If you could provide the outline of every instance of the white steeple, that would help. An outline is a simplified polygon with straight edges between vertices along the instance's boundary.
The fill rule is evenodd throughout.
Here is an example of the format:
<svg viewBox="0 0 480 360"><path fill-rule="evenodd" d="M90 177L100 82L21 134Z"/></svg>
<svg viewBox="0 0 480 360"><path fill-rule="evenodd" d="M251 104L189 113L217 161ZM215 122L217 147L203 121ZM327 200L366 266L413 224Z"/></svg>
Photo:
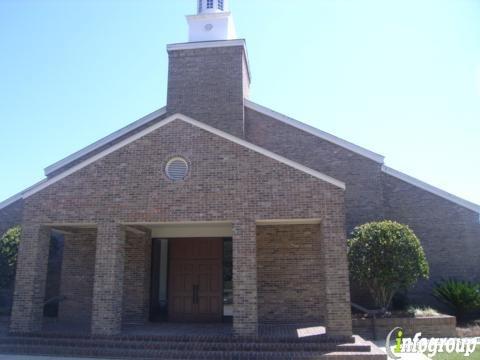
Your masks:
<svg viewBox="0 0 480 360"><path fill-rule="evenodd" d="M198 0L198 6L197 15L191 15L186 17L189 24L189 42L213 41L218 40L229 40L236 39L236 33L232 15L228 10L228 0Z"/></svg>

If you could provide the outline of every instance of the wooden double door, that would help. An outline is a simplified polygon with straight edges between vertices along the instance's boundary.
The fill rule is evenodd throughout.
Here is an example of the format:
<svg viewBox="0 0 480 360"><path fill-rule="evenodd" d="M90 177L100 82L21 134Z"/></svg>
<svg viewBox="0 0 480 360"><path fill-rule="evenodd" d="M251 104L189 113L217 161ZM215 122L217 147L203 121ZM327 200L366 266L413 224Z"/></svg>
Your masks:
<svg viewBox="0 0 480 360"><path fill-rule="evenodd" d="M194 238L192 239L174 239L169 241L168 302L168 321L189 322L222 322L223 314L223 238Z"/></svg>

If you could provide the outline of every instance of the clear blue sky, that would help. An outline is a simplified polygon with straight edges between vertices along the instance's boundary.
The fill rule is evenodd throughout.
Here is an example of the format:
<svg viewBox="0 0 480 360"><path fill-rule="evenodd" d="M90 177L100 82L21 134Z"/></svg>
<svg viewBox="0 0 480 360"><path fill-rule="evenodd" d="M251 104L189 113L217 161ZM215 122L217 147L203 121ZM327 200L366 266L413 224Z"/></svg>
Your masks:
<svg viewBox="0 0 480 360"><path fill-rule="evenodd" d="M251 98L257 102L386 156L386 164L469 200L480 204L480 0L404 0L400 1L340 0L230 0L239 35L247 40L253 78ZM183 15L195 13L196 0L0 0L0 103L1 165L0 201L43 178L43 168L140 117L165 105L167 77L166 44L187 41L187 26Z"/></svg>

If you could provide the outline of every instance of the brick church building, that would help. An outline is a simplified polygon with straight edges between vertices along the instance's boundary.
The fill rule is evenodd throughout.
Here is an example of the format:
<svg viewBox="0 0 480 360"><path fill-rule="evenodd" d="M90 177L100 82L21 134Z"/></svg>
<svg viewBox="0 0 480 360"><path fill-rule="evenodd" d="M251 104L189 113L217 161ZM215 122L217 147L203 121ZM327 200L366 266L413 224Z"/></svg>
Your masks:
<svg viewBox="0 0 480 360"><path fill-rule="evenodd" d="M58 307L58 319L70 324L83 323L95 335L118 335L126 325L162 322L223 322L230 317L234 334L255 337L261 324L321 324L330 336L352 336L351 299L346 246L347 234L356 226L372 220L389 219L408 224L420 238L431 268L431 279L419 285L409 296L427 302L432 282L445 276L480 280L480 206L474 204L385 166L383 156L264 107L249 99L250 69L245 41L236 37L231 15L222 0L199 0L198 14L187 17L190 29L190 42L169 45L168 94L166 106L46 168L45 179L0 204L0 231L21 223L22 229L10 330L21 334L42 330L44 304L50 298L61 297ZM51 237L62 238L60 264L52 271Z"/></svg>

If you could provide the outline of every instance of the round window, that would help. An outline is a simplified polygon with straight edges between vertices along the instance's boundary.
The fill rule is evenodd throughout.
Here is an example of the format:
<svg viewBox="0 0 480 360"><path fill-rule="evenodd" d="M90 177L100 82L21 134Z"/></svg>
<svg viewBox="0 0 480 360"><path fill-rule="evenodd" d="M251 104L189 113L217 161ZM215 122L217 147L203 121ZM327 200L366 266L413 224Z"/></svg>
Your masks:
<svg viewBox="0 0 480 360"><path fill-rule="evenodd" d="M165 170L166 175L170 180L175 181L180 181L185 179L188 173L188 163L185 159L178 157L170 159L166 165Z"/></svg>

